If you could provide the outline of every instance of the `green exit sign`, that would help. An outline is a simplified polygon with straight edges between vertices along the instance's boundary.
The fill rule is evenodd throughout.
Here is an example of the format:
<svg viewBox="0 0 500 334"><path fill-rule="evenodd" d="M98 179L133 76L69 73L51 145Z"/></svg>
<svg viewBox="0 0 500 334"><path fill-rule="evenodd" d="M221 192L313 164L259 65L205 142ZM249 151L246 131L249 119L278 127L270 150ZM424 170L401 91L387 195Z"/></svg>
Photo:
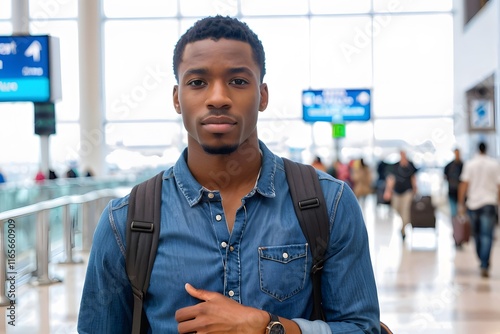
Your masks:
<svg viewBox="0 0 500 334"><path fill-rule="evenodd" d="M332 137L335 138L344 138L345 136L345 123L339 123L337 124L332 124Z"/></svg>

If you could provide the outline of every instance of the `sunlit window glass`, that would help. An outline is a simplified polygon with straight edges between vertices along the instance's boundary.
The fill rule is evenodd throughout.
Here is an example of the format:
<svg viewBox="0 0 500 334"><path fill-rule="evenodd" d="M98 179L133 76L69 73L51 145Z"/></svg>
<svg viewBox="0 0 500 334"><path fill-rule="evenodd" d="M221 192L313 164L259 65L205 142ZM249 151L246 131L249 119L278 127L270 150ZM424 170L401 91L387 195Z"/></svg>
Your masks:
<svg viewBox="0 0 500 334"><path fill-rule="evenodd" d="M382 156L400 149L410 150L419 164L431 164L441 165L445 162L441 160L446 156L443 152L449 152L455 143L455 137L453 134L453 120L450 118L443 118L435 117L433 118L385 119L376 120L374 126L375 146L380 147Z"/></svg>
<svg viewBox="0 0 500 334"><path fill-rule="evenodd" d="M322 0L310 0L310 9L312 14L341 14L362 13L366 13L370 12L371 8L371 0L358 0L354 1L350 0L332 0L328 1Z"/></svg>
<svg viewBox="0 0 500 334"><path fill-rule="evenodd" d="M0 19L9 18L11 17L11 1L13 0L0 0Z"/></svg>
<svg viewBox="0 0 500 334"><path fill-rule="evenodd" d="M173 17L177 15L178 8L177 7L178 0L139 0L141 1L133 0L102 0L103 5L104 15L111 18L151 17Z"/></svg>
<svg viewBox="0 0 500 334"><path fill-rule="evenodd" d="M420 12L443 11L448 11L452 10L453 6L453 0L417 0L419 1L411 0L400 0L396 1L392 0L373 0L374 12Z"/></svg>
<svg viewBox="0 0 500 334"><path fill-rule="evenodd" d="M310 37L311 53L311 66L310 70L311 80L311 88L317 89L336 88L370 88L372 84L372 56L371 21L370 17L361 16L351 17L339 16L341 17L315 17L311 19L311 33Z"/></svg>
<svg viewBox="0 0 500 334"><path fill-rule="evenodd" d="M302 116L301 101L301 91L309 86L309 66L310 62L309 39L309 24L307 18L281 18L278 25L276 19L270 18L262 18L256 19L242 18L257 34L263 43L266 54L266 61L267 73L264 80L269 85L270 97L268 108L258 117L282 119L292 117L298 118Z"/></svg>
<svg viewBox="0 0 500 334"><path fill-rule="evenodd" d="M78 161L80 153L80 127L77 122L71 123L59 122L56 127L56 134L50 136L51 152L51 168L58 171L65 171L67 168L67 163L70 161Z"/></svg>
<svg viewBox="0 0 500 334"><path fill-rule="evenodd" d="M308 14L308 0L296 0L292 1L288 0L241 0L241 11L243 15L275 15Z"/></svg>
<svg viewBox="0 0 500 334"><path fill-rule="evenodd" d="M233 16L237 15L238 11L238 2L235 0L184 0L180 2L180 11L181 15L188 16L206 16L219 14L225 16Z"/></svg>
<svg viewBox="0 0 500 334"><path fill-rule="evenodd" d="M10 23L2 22L0 22L0 34L3 35L8 35L12 34L12 27Z"/></svg>
<svg viewBox="0 0 500 334"><path fill-rule="evenodd" d="M453 85L452 77L453 63L449 60L453 58L452 33L452 15L438 14L440 15L412 16L374 16L374 22L380 20L379 27L374 33L374 87L376 87L374 99L375 105L374 109L377 116L389 116L396 117L434 115L451 115L452 111L451 105Z"/></svg>
<svg viewBox="0 0 500 334"><path fill-rule="evenodd" d="M78 0L63 0L65 1L57 0L48 1L46 0L42 1L38 0L29 0L29 10L31 18L37 20L47 20L61 18L76 18L78 11Z"/></svg>
<svg viewBox="0 0 500 334"><path fill-rule="evenodd" d="M0 165L5 164L26 163L26 167L30 164L38 163L39 155L39 140L38 136L34 134L34 111L32 103L18 102L16 103L0 103L0 124L2 124L1 137L4 142L2 145L2 154L0 154Z"/></svg>
<svg viewBox="0 0 500 334"><path fill-rule="evenodd" d="M106 23L104 31L104 42L106 46L105 61L105 80L106 114L107 119L116 120L170 119L178 116L173 108L171 92L175 81L173 74L172 63L173 50L178 37L178 25L176 20L156 20L144 21L136 20L132 21L110 21Z"/></svg>

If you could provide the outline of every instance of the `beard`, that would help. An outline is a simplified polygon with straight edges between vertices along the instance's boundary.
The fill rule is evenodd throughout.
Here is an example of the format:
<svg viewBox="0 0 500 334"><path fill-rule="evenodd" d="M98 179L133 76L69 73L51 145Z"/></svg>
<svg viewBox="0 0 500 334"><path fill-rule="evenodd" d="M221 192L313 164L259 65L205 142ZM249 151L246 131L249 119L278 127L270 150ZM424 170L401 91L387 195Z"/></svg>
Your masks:
<svg viewBox="0 0 500 334"><path fill-rule="evenodd" d="M206 153L214 155L228 155L234 152L238 149L238 145L229 145L219 146L213 147L215 146L202 145L202 148Z"/></svg>

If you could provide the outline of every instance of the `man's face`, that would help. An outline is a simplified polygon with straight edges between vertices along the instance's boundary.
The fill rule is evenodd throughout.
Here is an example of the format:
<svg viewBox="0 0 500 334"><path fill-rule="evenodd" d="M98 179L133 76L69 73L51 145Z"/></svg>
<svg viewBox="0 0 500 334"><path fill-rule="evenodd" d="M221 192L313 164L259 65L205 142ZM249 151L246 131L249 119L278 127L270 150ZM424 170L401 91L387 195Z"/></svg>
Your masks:
<svg viewBox="0 0 500 334"><path fill-rule="evenodd" d="M206 152L216 154L229 154L250 138L257 138L256 126L258 117L258 111L263 111L267 107L268 99L267 84L260 84L260 71L252 56L252 50L249 44L239 41L223 39L216 41L208 39L187 44L178 68L179 84L174 87L173 98L174 106L177 112L182 115L184 125L188 133L188 145L200 145Z"/></svg>

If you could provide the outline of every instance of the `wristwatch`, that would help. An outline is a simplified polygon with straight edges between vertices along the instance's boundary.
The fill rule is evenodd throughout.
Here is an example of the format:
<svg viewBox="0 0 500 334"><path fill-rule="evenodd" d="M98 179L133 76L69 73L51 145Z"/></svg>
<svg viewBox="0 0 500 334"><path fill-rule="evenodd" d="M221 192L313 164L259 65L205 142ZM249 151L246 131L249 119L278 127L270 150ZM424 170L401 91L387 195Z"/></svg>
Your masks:
<svg viewBox="0 0 500 334"><path fill-rule="evenodd" d="M266 334L287 334L283 325L279 320L278 316L269 313L270 317L270 321L266 328Z"/></svg>

